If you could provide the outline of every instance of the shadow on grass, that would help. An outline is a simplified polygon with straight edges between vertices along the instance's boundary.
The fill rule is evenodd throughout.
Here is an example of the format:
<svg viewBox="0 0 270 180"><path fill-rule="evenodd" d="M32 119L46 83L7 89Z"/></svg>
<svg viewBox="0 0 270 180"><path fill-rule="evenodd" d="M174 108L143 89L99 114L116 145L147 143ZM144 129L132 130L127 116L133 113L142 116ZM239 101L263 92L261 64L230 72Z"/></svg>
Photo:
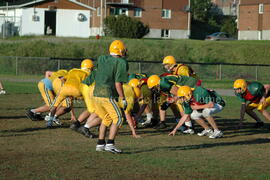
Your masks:
<svg viewBox="0 0 270 180"><path fill-rule="evenodd" d="M163 135L167 135L167 133L171 130L169 129L156 130L154 129L148 128L146 129L137 129L136 132L138 135L146 135L150 136ZM122 136L131 135L131 131L127 130L129 131L119 131L118 134Z"/></svg>
<svg viewBox="0 0 270 180"><path fill-rule="evenodd" d="M69 128L69 125L65 124L61 126L54 126L50 128L47 128L44 123L44 127L40 127L28 128L23 129L7 130L3 130L0 132L5 133L20 132L30 132L42 130L49 130L54 129L65 128Z"/></svg>
<svg viewBox="0 0 270 180"><path fill-rule="evenodd" d="M140 153L151 152L161 150L171 151L186 150L203 149L208 148L221 147L226 146L245 145L251 145L266 144L270 144L270 137L269 139L265 138L264 139L260 138L256 139L254 139L245 141L229 142L225 142L217 143L192 145L182 146L170 146L154 147L149 149L141 150L130 152L125 152L122 154L136 154Z"/></svg>
<svg viewBox="0 0 270 180"><path fill-rule="evenodd" d="M24 119L28 118L24 115L25 116L19 115L17 116L0 116L0 120L1 120L4 119L2 120L13 119Z"/></svg>
<svg viewBox="0 0 270 180"><path fill-rule="evenodd" d="M25 136L34 135L32 134L2 134L4 135L0 135L0 137L14 137Z"/></svg>

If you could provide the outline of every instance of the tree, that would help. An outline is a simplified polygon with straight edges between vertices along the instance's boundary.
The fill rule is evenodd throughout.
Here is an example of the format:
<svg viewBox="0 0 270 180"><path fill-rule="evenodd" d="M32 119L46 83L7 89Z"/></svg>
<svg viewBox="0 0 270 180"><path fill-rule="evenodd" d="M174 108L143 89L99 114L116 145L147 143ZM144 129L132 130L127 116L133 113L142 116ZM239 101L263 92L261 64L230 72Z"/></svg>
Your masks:
<svg viewBox="0 0 270 180"><path fill-rule="evenodd" d="M149 33L149 27L146 25L145 25L140 21L134 18L129 17L125 15L120 15L118 16L109 16L104 19L104 23L105 27L104 31L106 36L120 37L123 38L123 37L128 38L141 38L147 34Z"/></svg>
<svg viewBox="0 0 270 180"><path fill-rule="evenodd" d="M237 30L236 17L226 17L221 28L222 33L223 32L226 32L231 35L235 37L237 36Z"/></svg>
<svg viewBox="0 0 270 180"><path fill-rule="evenodd" d="M210 0L191 0L191 6L192 18L197 21L203 22L207 22L208 20L211 16L211 10L213 5L212 4Z"/></svg>

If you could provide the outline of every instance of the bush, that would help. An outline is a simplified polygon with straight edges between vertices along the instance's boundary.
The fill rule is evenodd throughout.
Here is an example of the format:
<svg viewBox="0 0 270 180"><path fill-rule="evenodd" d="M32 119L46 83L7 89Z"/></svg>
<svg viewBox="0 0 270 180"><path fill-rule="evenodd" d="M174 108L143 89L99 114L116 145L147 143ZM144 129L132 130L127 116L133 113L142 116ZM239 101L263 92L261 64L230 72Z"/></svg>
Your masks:
<svg viewBox="0 0 270 180"><path fill-rule="evenodd" d="M236 18L231 16L229 16L226 18L225 19L221 28L222 33L223 32L226 32L231 35L235 37L237 36L237 25L235 19L236 21Z"/></svg>
<svg viewBox="0 0 270 180"><path fill-rule="evenodd" d="M104 31L106 36L110 36L124 38L141 38L147 34L149 33L149 27L146 25L145 25L140 21L136 19L129 17L125 15L121 15L119 16L110 16L106 17L104 21L105 27Z"/></svg>

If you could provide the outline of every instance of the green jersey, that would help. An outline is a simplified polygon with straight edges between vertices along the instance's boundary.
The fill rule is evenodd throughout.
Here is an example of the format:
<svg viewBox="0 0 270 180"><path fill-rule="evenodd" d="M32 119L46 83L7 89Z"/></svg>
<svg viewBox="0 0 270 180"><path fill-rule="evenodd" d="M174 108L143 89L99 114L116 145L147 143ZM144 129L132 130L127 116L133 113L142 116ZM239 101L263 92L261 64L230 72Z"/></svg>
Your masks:
<svg viewBox="0 0 270 180"><path fill-rule="evenodd" d="M128 74L127 73L128 69L128 65L126 60L122 58L117 58L110 55L106 55L108 56L101 56L98 58L95 75L95 81L94 96L99 97L108 97L117 98L118 96L117 89L116 91L115 84L117 82L126 83L127 81Z"/></svg>
<svg viewBox="0 0 270 180"><path fill-rule="evenodd" d="M190 104L188 103L190 102L183 102L182 105L184 112L184 114L191 114L193 111Z"/></svg>
<svg viewBox="0 0 270 180"><path fill-rule="evenodd" d="M162 92L169 93L173 85L183 86L185 85L194 88L196 85L197 81L198 80L192 77L184 76L171 75L167 75L169 76L165 76L161 77L160 84L160 88Z"/></svg>
<svg viewBox="0 0 270 180"><path fill-rule="evenodd" d="M259 102L263 95L264 95L265 91L264 85L258 82L248 82L247 89L244 93L240 94L241 93L235 93L237 97L240 101L244 103L248 101L256 103ZM269 95L270 94L266 95L269 96Z"/></svg>
<svg viewBox="0 0 270 180"><path fill-rule="evenodd" d="M87 85L90 86L94 81L95 83L95 78L96 70L93 70L90 75L87 76L85 80L82 81L82 83Z"/></svg>
<svg viewBox="0 0 270 180"><path fill-rule="evenodd" d="M197 86L193 92L193 95L191 100L191 104L195 104L200 105L207 104L211 102L217 103L218 104L224 107L225 106L225 102L220 95L215 92L216 91L206 89L202 87L198 86L198 88Z"/></svg>
<svg viewBox="0 0 270 180"><path fill-rule="evenodd" d="M130 81L130 80L135 78L136 79L140 80L144 78L147 78L147 74L143 73L135 73L137 74L133 73L128 76L128 81Z"/></svg>

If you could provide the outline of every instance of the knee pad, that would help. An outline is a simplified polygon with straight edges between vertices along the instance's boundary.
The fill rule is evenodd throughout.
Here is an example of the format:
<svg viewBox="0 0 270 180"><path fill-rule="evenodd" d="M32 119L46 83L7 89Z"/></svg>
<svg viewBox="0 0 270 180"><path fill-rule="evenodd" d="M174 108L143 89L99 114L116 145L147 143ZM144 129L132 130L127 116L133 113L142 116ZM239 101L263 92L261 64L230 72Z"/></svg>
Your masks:
<svg viewBox="0 0 270 180"><path fill-rule="evenodd" d="M201 117L201 113L197 112L199 111L194 110L191 114L190 118L191 116L191 119L196 120L200 119Z"/></svg>
<svg viewBox="0 0 270 180"><path fill-rule="evenodd" d="M205 118L209 117L211 115L210 112L211 112L209 108L207 108L202 111L202 116Z"/></svg>

